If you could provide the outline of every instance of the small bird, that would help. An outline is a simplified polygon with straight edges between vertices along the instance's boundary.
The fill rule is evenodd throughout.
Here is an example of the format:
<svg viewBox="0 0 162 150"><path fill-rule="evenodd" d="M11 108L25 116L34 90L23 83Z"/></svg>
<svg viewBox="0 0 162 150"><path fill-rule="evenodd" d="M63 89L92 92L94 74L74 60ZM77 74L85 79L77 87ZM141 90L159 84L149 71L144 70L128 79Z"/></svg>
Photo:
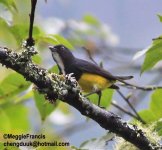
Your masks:
<svg viewBox="0 0 162 150"><path fill-rule="evenodd" d="M57 64L60 72L60 74L64 74L64 75L68 74L73 73L73 75L76 79L81 87L82 91L86 93L97 93L99 97L98 102L98 106L100 106L100 101L102 93L101 91L106 88L119 89L119 87L115 85L116 80L117 81L125 83L124 82L123 80L128 80L134 77L132 76L115 76L110 73L97 65L93 63L75 57L69 49L63 45L57 45L55 46L49 46L50 51L51 49L52 56L54 60Z"/></svg>

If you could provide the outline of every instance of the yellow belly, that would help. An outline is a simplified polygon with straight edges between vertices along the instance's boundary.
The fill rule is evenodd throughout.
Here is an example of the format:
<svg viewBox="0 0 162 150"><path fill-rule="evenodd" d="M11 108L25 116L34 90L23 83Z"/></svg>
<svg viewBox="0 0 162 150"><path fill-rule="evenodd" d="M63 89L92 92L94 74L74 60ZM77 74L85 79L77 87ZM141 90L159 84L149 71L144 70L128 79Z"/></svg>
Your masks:
<svg viewBox="0 0 162 150"><path fill-rule="evenodd" d="M114 82L115 81L110 81L105 78L98 75L88 73L84 73L80 78L78 82L81 87L83 91L83 92L87 92L87 93L96 91L101 90L102 90L111 86Z"/></svg>

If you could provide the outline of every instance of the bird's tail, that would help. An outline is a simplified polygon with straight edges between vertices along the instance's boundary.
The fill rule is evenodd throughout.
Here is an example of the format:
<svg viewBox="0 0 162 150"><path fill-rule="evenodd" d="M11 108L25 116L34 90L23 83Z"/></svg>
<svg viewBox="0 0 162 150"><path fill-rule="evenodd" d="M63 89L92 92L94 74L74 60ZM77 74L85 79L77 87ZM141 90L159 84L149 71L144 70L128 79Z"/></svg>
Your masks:
<svg viewBox="0 0 162 150"><path fill-rule="evenodd" d="M132 76L114 76L116 77L116 81L117 79L118 81L127 85L132 85L124 81L127 80L132 79L134 77Z"/></svg>
<svg viewBox="0 0 162 150"><path fill-rule="evenodd" d="M133 76L115 76L116 79L120 81L121 80L128 80L133 78Z"/></svg>
<svg viewBox="0 0 162 150"><path fill-rule="evenodd" d="M123 80L128 80L133 78L133 76L114 76L115 80L116 80L127 85L132 85L128 83ZM110 87L109 88L118 90L120 88L116 85L114 84Z"/></svg>

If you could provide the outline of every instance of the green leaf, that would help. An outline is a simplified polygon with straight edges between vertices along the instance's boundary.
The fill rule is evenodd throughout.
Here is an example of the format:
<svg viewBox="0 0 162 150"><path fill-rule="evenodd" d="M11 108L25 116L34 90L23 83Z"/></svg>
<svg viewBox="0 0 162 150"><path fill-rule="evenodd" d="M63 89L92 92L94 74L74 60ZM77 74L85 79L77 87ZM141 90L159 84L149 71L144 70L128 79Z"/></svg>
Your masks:
<svg viewBox="0 0 162 150"><path fill-rule="evenodd" d="M11 27L10 28L10 32L12 33L16 40L18 45L20 45L21 42L28 37L29 28L28 24L16 24ZM44 33L41 33L41 30L36 26L34 26L33 29L33 36L35 40L39 40L37 39L41 37L40 36Z"/></svg>
<svg viewBox="0 0 162 150"><path fill-rule="evenodd" d="M4 5L11 11L13 10L18 11L16 5L15 0L0 0L0 4L1 3Z"/></svg>
<svg viewBox="0 0 162 150"><path fill-rule="evenodd" d="M9 31L9 27L5 19L0 17L0 29L1 27L0 33L0 37L4 37L7 31L8 32ZM4 40L6 38L5 36ZM8 34L7 33L7 35L8 35Z"/></svg>
<svg viewBox="0 0 162 150"><path fill-rule="evenodd" d="M50 104L46 99L45 101L44 95L41 94L36 91L34 93L34 99L37 107L41 116L42 121L44 121L49 114L53 111L54 111L55 107L56 109L56 104L54 105L55 104Z"/></svg>
<svg viewBox="0 0 162 150"><path fill-rule="evenodd" d="M57 108L57 109L61 110L61 112L65 115L70 115L71 113L71 111L69 105L68 105L65 103L61 101L60 100Z"/></svg>
<svg viewBox="0 0 162 150"><path fill-rule="evenodd" d="M162 119L162 89L159 89L155 91L152 95L150 104L150 108L156 117L160 119L161 117Z"/></svg>
<svg viewBox="0 0 162 150"><path fill-rule="evenodd" d="M114 91L113 89L106 89L102 91L101 103L101 107L102 106L106 108L108 108L110 106L112 99Z"/></svg>
<svg viewBox="0 0 162 150"><path fill-rule="evenodd" d="M4 107L0 109L0 114L1 122L0 126L1 132L13 133L14 132L20 133L24 132L23 133L29 130L29 125L28 112L26 107L22 105L6 105L8 106L4 108Z"/></svg>
<svg viewBox="0 0 162 150"><path fill-rule="evenodd" d="M45 35L47 36L43 36L39 39L41 40L48 43L55 45L62 44L69 48L70 49L74 49L74 48L70 43L70 42L63 37L59 35Z"/></svg>
<svg viewBox="0 0 162 150"><path fill-rule="evenodd" d="M37 64L41 64L42 63L42 59L40 55L36 55L32 56L32 58L33 62Z"/></svg>
<svg viewBox="0 0 162 150"><path fill-rule="evenodd" d="M27 92L23 95L19 96L16 98L15 98L14 102L17 103L24 102L22 101L28 100L32 98L33 98L33 91L32 90L28 92Z"/></svg>
<svg viewBox="0 0 162 150"><path fill-rule="evenodd" d="M55 45L60 44L58 40L51 35L45 35L47 36L43 36L39 38L39 41L43 42L41 41Z"/></svg>
<svg viewBox="0 0 162 150"><path fill-rule="evenodd" d="M159 15L157 15L161 23L162 21L162 16L158 14Z"/></svg>
<svg viewBox="0 0 162 150"><path fill-rule="evenodd" d="M0 17L0 26L1 28L4 27L8 29L9 29L9 27L6 21L4 21L6 20ZM0 32L1 34L1 30Z"/></svg>
<svg viewBox="0 0 162 150"><path fill-rule="evenodd" d="M74 48L70 43L68 40L63 37L59 35L54 35L54 38L58 39L56 40L59 41L59 44L63 44L64 45L70 49L74 49Z"/></svg>
<svg viewBox="0 0 162 150"><path fill-rule="evenodd" d="M141 69L141 73L142 73L149 70L153 67L154 67L155 64L161 60L162 60L162 39L157 39L153 41L152 45L148 50L146 53L145 59Z"/></svg>
<svg viewBox="0 0 162 150"><path fill-rule="evenodd" d="M53 67L49 69L49 73L50 72L58 74L59 72L58 66L56 65L53 66Z"/></svg>
<svg viewBox="0 0 162 150"><path fill-rule="evenodd" d="M145 110L143 110L137 113L140 115L140 116L146 123L150 123L156 121L157 119L156 115L153 113L155 112L153 112L149 109Z"/></svg>
<svg viewBox="0 0 162 150"><path fill-rule="evenodd" d="M94 94L93 94L89 96L88 95L88 100L89 98L91 102L97 105L98 105L98 101L99 97L96 93Z"/></svg>
<svg viewBox="0 0 162 150"><path fill-rule="evenodd" d="M110 106L113 95L114 90L112 89L106 89L102 91L102 94L100 102L100 106L107 108ZM91 100L91 102L97 105L98 104L98 100L99 98L97 94L93 94L87 97Z"/></svg>
<svg viewBox="0 0 162 150"><path fill-rule="evenodd" d="M162 119L162 89L157 89L159 90L154 91L154 93L152 94L149 108L147 110L143 110L139 112L139 114L144 121L148 123L150 123L156 121L158 121L161 117Z"/></svg>
<svg viewBox="0 0 162 150"><path fill-rule="evenodd" d="M10 45L12 47L16 47L16 43L15 39L10 31L10 27L7 23L7 21L3 18L0 17L0 39L1 43L4 43L4 45L8 45L9 46Z"/></svg>
<svg viewBox="0 0 162 150"><path fill-rule="evenodd" d="M78 148L77 147L72 145L72 146L69 147L73 150L80 150L82 149Z"/></svg>
<svg viewBox="0 0 162 150"><path fill-rule="evenodd" d="M1 122L4 122L0 124L1 131L5 131L4 132L10 129L11 129L10 120L10 119L7 115L3 109L0 109L0 114Z"/></svg>
<svg viewBox="0 0 162 150"><path fill-rule="evenodd" d="M83 21L91 25L98 26L96 27L100 26L100 21L99 23L98 19L91 15L87 15L83 17Z"/></svg>
<svg viewBox="0 0 162 150"><path fill-rule="evenodd" d="M26 81L25 80L23 76L17 73L12 73L8 75L0 84L0 99L3 99L10 98L15 95L20 93L28 88L31 83Z"/></svg>
<svg viewBox="0 0 162 150"><path fill-rule="evenodd" d="M157 122L155 126L155 130L158 132L159 136L162 136L162 120L161 120Z"/></svg>

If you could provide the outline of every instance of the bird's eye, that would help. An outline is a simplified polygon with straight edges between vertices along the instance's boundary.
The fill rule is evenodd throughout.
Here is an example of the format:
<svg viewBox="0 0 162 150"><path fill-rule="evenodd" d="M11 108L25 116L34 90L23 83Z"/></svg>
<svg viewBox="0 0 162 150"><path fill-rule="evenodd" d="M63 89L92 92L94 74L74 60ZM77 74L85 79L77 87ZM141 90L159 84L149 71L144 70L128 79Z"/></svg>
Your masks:
<svg viewBox="0 0 162 150"><path fill-rule="evenodd" d="M63 46L61 46L61 50L64 50L66 48Z"/></svg>

